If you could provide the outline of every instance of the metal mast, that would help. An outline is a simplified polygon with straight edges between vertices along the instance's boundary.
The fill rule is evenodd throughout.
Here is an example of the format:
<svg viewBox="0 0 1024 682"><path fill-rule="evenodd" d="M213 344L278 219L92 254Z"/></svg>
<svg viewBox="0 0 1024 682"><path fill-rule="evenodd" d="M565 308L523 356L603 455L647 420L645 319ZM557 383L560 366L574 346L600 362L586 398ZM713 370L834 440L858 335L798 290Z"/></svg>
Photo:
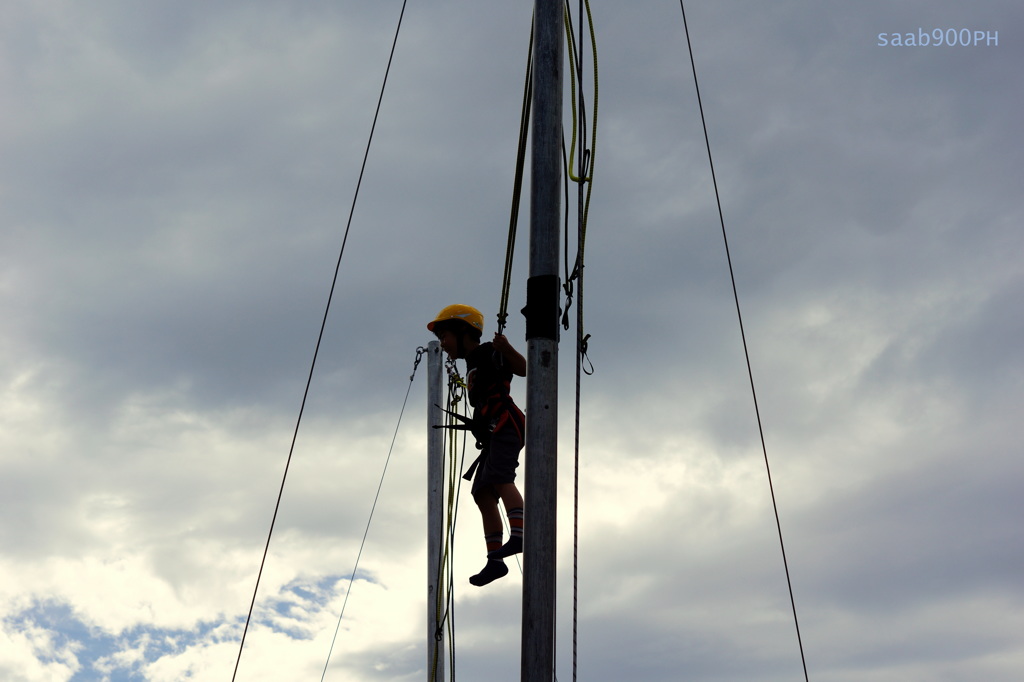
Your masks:
<svg viewBox="0 0 1024 682"><path fill-rule="evenodd" d="M427 467L428 497L427 618L427 681L444 680L444 667L445 651L443 632L439 632L439 603L444 588L441 567L442 538L444 531L444 459L445 437L444 430L432 427L444 423L444 416L441 408L444 384L443 365L439 343L435 340L429 342L427 348L428 363L427 424L428 463Z"/></svg>
<svg viewBox="0 0 1024 682"><path fill-rule="evenodd" d="M564 0L535 0L534 20L531 183L530 212L530 254L526 317L527 367L526 486L525 493L527 531L524 537L521 678L523 682L552 682L554 674L555 641L557 476L557 393L559 298L560 214L562 117L563 23Z"/></svg>

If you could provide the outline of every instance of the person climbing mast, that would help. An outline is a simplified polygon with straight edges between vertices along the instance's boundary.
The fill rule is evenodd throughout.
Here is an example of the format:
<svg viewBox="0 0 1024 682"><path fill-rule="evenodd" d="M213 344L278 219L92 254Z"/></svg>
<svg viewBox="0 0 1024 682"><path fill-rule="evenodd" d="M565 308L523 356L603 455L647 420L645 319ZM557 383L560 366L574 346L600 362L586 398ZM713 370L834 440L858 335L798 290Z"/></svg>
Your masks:
<svg viewBox="0 0 1024 682"><path fill-rule="evenodd" d="M465 359L467 368L466 378L468 397L474 413L468 423L481 452L463 478L473 481L472 494L481 514L488 561L480 572L468 579L474 586L483 586L509 573L503 559L523 551L524 500L515 483L519 454L524 445L525 416L509 395L512 376L526 376L526 360L501 333L496 333L492 341L481 343L485 320L480 311L468 305L455 304L444 307L426 327L438 338L441 348L453 359ZM503 526L498 504L499 499L504 506L510 527L510 539L503 545Z"/></svg>

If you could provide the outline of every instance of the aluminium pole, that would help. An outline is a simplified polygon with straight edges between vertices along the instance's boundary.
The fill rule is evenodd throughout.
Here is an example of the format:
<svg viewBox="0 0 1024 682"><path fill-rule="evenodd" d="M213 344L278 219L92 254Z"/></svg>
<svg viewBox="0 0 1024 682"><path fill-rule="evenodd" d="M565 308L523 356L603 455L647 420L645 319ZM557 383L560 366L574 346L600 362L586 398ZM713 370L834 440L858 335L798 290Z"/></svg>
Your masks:
<svg viewBox="0 0 1024 682"><path fill-rule="evenodd" d="M562 115L563 23L564 0L535 0L534 21L531 183L530 212L530 254L526 317L527 361L526 438L526 527L523 566L522 656L521 665L522 682L550 682L554 677L556 572L557 462L557 363L560 283L559 279Z"/></svg>
<svg viewBox="0 0 1024 682"><path fill-rule="evenodd" d="M427 414L428 461L427 465L428 497L428 513L427 530L428 534L427 577L427 681L444 680L444 666L445 652L443 632L439 630L439 602L443 588L443 577L441 573L441 560L444 506L444 457L445 439L444 430L433 427L444 423L442 408L444 379L439 341L433 340L427 344L428 367Z"/></svg>

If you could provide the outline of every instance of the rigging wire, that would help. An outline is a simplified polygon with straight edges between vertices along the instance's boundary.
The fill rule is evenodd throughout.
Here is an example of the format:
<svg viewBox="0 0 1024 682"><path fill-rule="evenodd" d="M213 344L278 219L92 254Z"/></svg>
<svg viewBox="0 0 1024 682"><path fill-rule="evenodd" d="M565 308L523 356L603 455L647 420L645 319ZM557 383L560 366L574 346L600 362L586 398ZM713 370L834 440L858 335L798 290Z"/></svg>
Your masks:
<svg viewBox="0 0 1024 682"><path fill-rule="evenodd" d="M353 568L349 577L349 581L336 627L331 643L321 678L321 682L325 679L333 649L335 645L340 627L366 542L374 514L397 438L401 423L418 367L424 354L428 349L422 346L417 349L413 368L397 422L372 505Z"/></svg>
<svg viewBox="0 0 1024 682"><path fill-rule="evenodd" d="M269 530L242 636L232 676L232 682L236 679L263 572L269 551L270 544L281 503L290 465L293 457L299 429L307 400L332 301L336 288L342 259L344 255L355 209L386 87L407 2L403 1L390 52L358 178L334 272L302 399L271 521Z"/></svg>
<svg viewBox="0 0 1024 682"><path fill-rule="evenodd" d="M683 0L679 0L694 81L696 93L703 129L723 239L731 280L734 298L758 428L778 534L800 655L805 681L809 681L806 660L801 637L793 588L784 543L780 517L773 484L761 417L759 410L751 361L744 329L742 314L721 203L712 156L707 126L698 83L696 69Z"/></svg>

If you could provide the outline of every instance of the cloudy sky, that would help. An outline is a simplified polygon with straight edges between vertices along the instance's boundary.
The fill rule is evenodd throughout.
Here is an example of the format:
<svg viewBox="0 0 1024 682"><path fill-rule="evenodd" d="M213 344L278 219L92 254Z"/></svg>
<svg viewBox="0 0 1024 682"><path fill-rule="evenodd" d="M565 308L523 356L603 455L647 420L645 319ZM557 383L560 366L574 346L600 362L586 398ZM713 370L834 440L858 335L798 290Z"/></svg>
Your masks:
<svg viewBox="0 0 1024 682"><path fill-rule="evenodd" d="M4 3L0 21L0 679L23 681L230 680L402 2L40 0ZM1024 409L1023 11L1015 0L703 1L686 6L810 679L819 682L1024 679L1024 467L1019 426ZM586 322L596 374L583 380L579 572L579 678L599 682L630 680L784 681L804 679L678 1L594 2L600 69L599 141L587 247ZM449 302L476 304L492 324L498 304L532 2L435 0L408 5L238 675L245 682L320 679L337 629L326 680L425 679L425 371L417 373L341 625L338 618L428 319ZM466 582L484 560L479 519L464 491L456 545L456 675L466 680L519 680L520 572L480 590ZM562 342L558 679L571 679L572 331ZM891 34L931 35L938 28L998 34L997 44L892 46ZM524 305L527 250L525 230L517 255L510 309ZM522 316L514 315L507 333L524 350Z"/></svg>

